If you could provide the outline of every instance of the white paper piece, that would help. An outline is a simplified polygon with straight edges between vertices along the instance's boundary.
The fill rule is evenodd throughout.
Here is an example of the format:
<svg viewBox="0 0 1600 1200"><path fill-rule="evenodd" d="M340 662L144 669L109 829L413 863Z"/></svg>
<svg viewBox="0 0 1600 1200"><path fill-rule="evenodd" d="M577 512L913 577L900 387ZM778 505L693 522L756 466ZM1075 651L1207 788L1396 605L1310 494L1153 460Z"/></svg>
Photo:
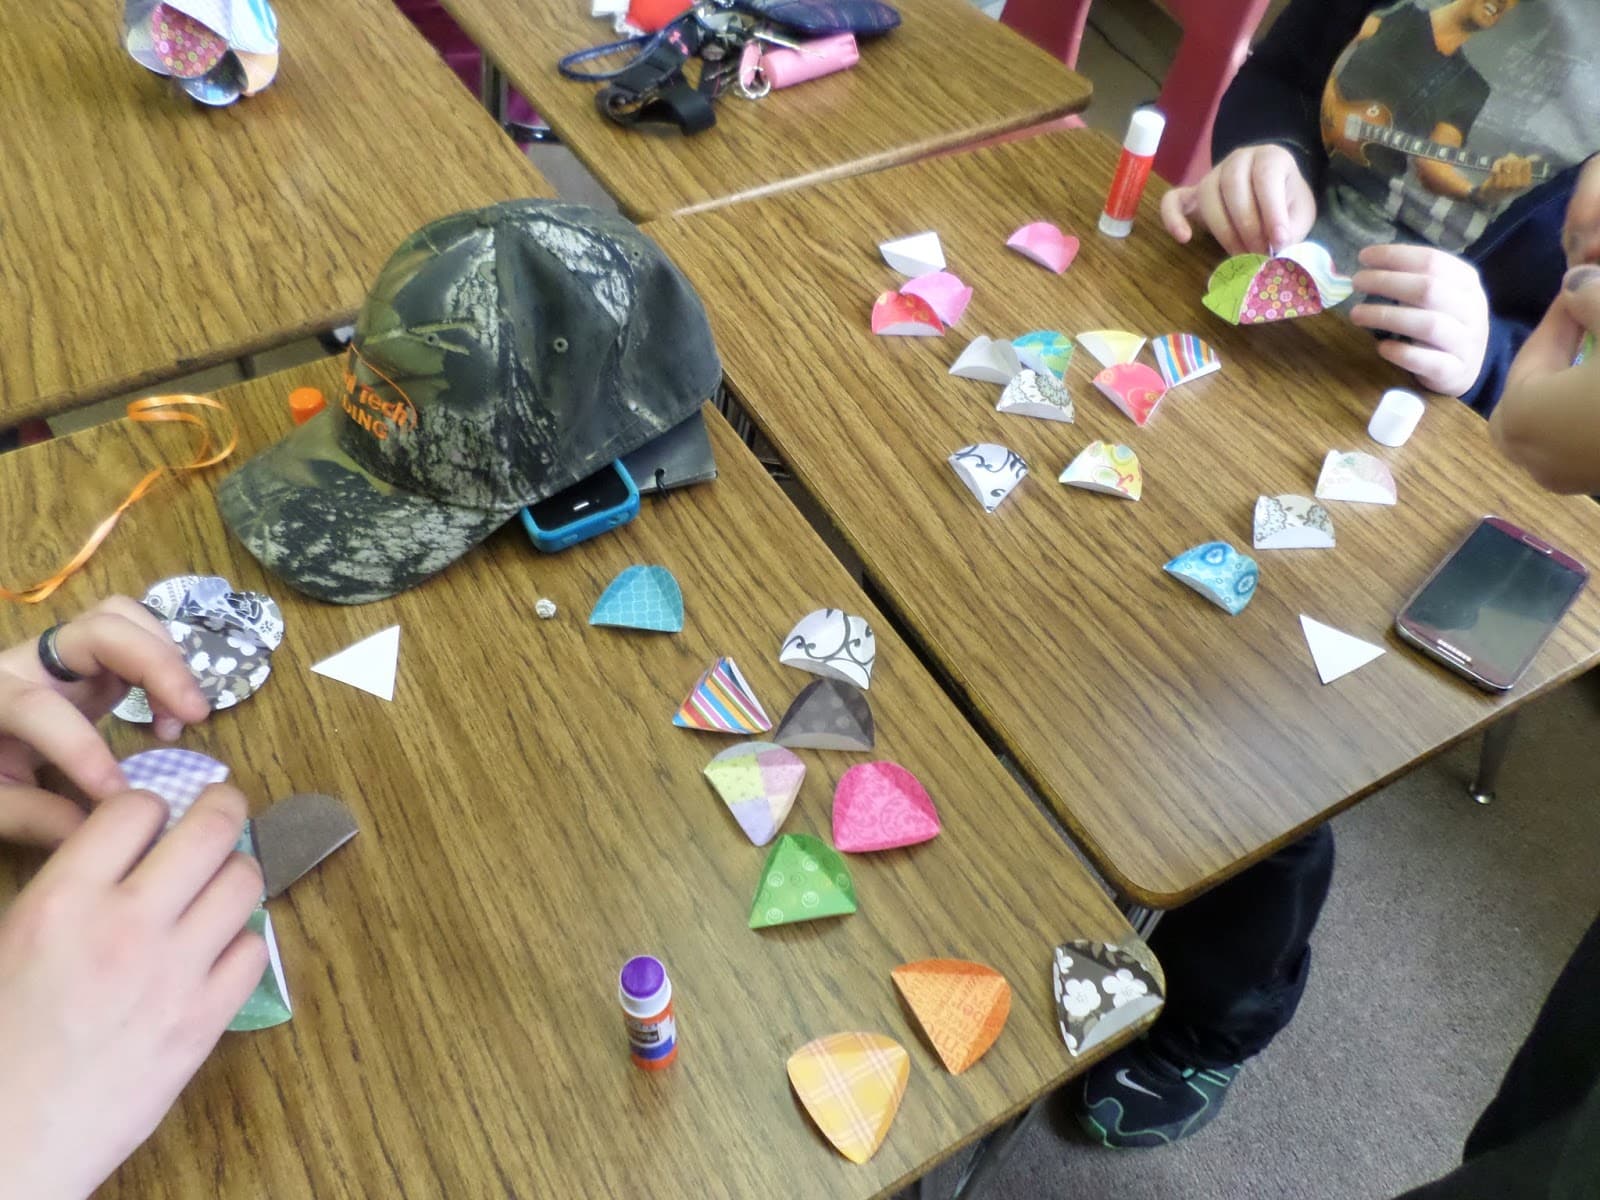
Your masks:
<svg viewBox="0 0 1600 1200"><path fill-rule="evenodd" d="M397 667L400 626L394 625L354 644L311 667L313 672L357 688L388 701L393 701Z"/></svg>
<svg viewBox="0 0 1600 1200"><path fill-rule="evenodd" d="M946 269L946 261L937 232L930 231L880 243L879 249L886 263L895 270L910 277L915 277Z"/></svg>
<svg viewBox="0 0 1600 1200"><path fill-rule="evenodd" d="M1004 446L992 443L980 443L959 448L948 460L960 479L987 512L992 513L1029 472L1022 457Z"/></svg>
<svg viewBox="0 0 1600 1200"><path fill-rule="evenodd" d="M781 646L779 656L781 663L826 677L841 680L864 690L868 689L875 660L875 635L865 618L833 609L819 609L808 614L797 623Z"/></svg>
<svg viewBox="0 0 1600 1200"><path fill-rule="evenodd" d="M1253 520L1253 546L1257 549L1321 549L1335 547L1335 535L1330 515L1324 506L1307 497L1291 494L1274 496L1260 496L1256 502Z"/></svg>
<svg viewBox="0 0 1600 1200"><path fill-rule="evenodd" d="M1016 349L1010 342L979 335L970 342L949 370L949 375L1005 385L1022 369Z"/></svg>
<svg viewBox="0 0 1600 1200"><path fill-rule="evenodd" d="M1080 333L1075 340L1104 367L1111 367L1134 361L1145 344L1146 338L1131 332L1122 330L1101 330Z"/></svg>
<svg viewBox="0 0 1600 1200"><path fill-rule="evenodd" d="M1325 686L1369 663L1386 652L1384 647L1372 644L1314 620L1302 614L1299 619L1321 681Z"/></svg>
<svg viewBox="0 0 1600 1200"><path fill-rule="evenodd" d="M999 412L1047 420L1070 423L1074 421L1074 409L1072 400L1065 386L1048 372L1040 373L1024 368L1006 386L996 407Z"/></svg>
<svg viewBox="0 0 1600 1200"><path fill-rule="evenodd" d="M1332 450L1325 458L1315 491L1317 499L1370 504L1393 505L1397 504L1397 489L1392 473L1384 462L1361 451L1344 452Z"/></svg>

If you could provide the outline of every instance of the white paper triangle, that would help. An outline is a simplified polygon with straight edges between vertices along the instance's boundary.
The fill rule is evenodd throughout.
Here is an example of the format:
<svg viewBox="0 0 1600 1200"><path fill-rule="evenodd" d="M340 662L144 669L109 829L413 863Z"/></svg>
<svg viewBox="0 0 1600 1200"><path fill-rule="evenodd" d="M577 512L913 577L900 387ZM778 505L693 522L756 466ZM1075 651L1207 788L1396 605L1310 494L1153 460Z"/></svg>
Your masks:
<svg viewBox="0 0 1600 1200"><path fill-rule="evenodd" d="M1386 652L1385 648L1367 642L1302 615L1299 619L1321 681L1325 686L1369 663Z"/></svg>
<svg viewBox="0 0 1600 1200"><path fill-rule="evenodd" d="M930 231L881 243L879 249L886 263L895 270L907 276L917 277L946 269L946 262L937 232Z"/></svg>
<svg viewBox="0 0 1600 1200"><path fill-rule="evenodd" d="M357 688L388 701L393 701L397 667L400 626L394 625L362 640L312 666L313 672Z"/></svg>

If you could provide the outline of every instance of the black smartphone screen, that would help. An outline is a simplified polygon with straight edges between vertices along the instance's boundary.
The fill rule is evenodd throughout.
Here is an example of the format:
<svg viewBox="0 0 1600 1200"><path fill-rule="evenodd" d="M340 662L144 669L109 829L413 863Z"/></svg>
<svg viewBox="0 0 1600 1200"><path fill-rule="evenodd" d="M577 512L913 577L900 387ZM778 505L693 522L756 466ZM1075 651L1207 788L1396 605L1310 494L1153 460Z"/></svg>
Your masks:
<svg viewBox="0 0 1600 1200"><path fill-rule="evenodd" d="M1585 584L1585 574L1489 522L1480 524L1409 605L1401 617L1449 647L1476 669L1487 668L1503 679L1513 680L1530 661Z"/></svg>
<svg viewBox="0 0 1600 1200"><path fill-rule="evenodd" d="M627 485L615 464L608 464L603 470L550 497L528 507L534 521L541 530L553 532L595 513L613 509L625 503L629 495Z"/></svg>

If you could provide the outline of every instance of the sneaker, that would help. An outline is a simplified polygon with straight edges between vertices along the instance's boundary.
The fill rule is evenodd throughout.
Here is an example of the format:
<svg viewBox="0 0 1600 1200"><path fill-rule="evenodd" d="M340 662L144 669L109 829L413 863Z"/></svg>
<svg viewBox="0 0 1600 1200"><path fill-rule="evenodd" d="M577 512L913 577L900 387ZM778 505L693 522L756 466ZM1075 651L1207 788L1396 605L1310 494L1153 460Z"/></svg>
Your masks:
<svg viewBox="0 0 1600 1200"><path fill-rule="evenodd" d="M1215 1117L1240 1067L1193 1069L1173 1065L1141 1043L1125 1048L1096 1065L1085 1077L1081 1102L1077 1112L1079 1123L1090 1137L1111 1149L1154 1147L1172 1143L1195 1134Z"/></svg>

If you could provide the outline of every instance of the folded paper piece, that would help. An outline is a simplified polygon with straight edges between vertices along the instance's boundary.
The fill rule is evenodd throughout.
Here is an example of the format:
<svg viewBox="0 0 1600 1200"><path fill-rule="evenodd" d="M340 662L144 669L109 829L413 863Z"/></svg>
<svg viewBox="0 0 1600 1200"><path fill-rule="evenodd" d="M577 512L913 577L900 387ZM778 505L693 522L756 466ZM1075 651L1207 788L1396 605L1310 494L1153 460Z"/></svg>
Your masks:
<svg viewBox="0 0 1600 1200"><path fill-rule="evenodd" d="M1360 451L1345 452L1330 451L1325 458L1315 490L1318 499L1394 506L1397 502L1397 488L1391 471L1385 463L1371 455Z"/></svg>
<svg viewBox="0 0 1600 1200"><path fill-rule="evenodd" d="M183 653L187 664L213 711L222 711L234 706L255 693L271 674L270 653L248 633L235 630L220 633L179 620L167 622L167 627Z"/></svg>
<svg viewBox="0 0 1600 1200"><path fill-rule="evenodd" d="M750 913L749 927L755 929L850 914L857 910L852 880L841 856L816 837L805 834L781 835L768 855Z"/></svg>
<svg viewBox="0 0 1600 1200"><path fill-rule="evenodd" d="M1585 333L1571 365L1576 366L1581 365L1593 355L1596 344L1596 334L1592 331Z"/></svg>
<svg viewBox="0 0 1600 1200"><path fill-rule="evenodd" d="M1226 542L1217 541L1203 544L1186 551L1165 564L1164 570L1232 615L1236 615L1248 605L1255 591L1259 572L1254 560L1236 550Z"/></svg>
<svg viewBox="0 0 1600 1200"><path fill-rule="evenodd" d="M875 743L874 722L866 696L858 689L837 679L823 679L809 685L797 695L780 722L774 740L787 747L847 751L870 751Z"/></svg>
<svg viewBox="0 0 1600 1200"><path fill-rule="evenodd" d="M250 822L250 835L254 852L261 866L266 898L275 898L355 836L358 830L353 816L341 802L330 796L312 793L299 793L279 801Z"/></svg>
<svg viewBox="0 0 1600 1200"><path fill-rule="evenodd" d="M1232 324L1251 324L1314 315L1345 300L1352 292L1351 280L1336 273L1329 251L1315 242L1301 242L1285 248L1272 257L1255 254L1238 255L1225 260L1211 275L1203 301L1206 307Z"/></svg>
<svg viewBox="0 0 1600 1200"><path fill-rule="evenodd" d="M188 810L203 791L212 784L226 781L230 769L224 764L201 753L175 748L164 748L140 753L123 760L121 766L129 788L152 792L167 804L169 813L166 828L170 829Z"/></svg>
<svg viewBox="0 0 1600 1200"><path fill-rule="evenodd" d="M241 631L250 634L268 650L276 650L282 642L285 627L280 608L270 596L256 592L236 592L225 578L217 576L184 575L163 580L147 590L143 603L164 621L178 620L216 632Z"/></svg>
<svg viewBox="0 0 1600 1200"><path fill-rule="evenodd" d="M133 59L152 72L172 78L183 91L203 103L215 106L231 104L242 95L253 95L272 81L278 65L279 46L276 18L267 0L126 0L124 7L124 44Z"/></svg>
<svg viewBox="0 0 1600 1200"><path fill-rule="evenodd" d="M654 565L636 565L623 570L603 592L592 612L588 622L594 626L611 626L661 632L678 632L683 629L684 607L681 589L668 568Z"/></svg>
<svg viewBox="0 0 1600 1200"><path fill-rule="evenodd" d="M1321 681L1325 685L1364 666L1385 653L1385 648L1368 642L1316 621L1302 614L1299 619L1310 651Z"/></svg>
<svg viewBox="0 0 1600 1200"><path fill-rule="evenodd" d="M806 767L799 757L783 747L768 742L747 742L727 749L713 758L702 771L752 842L760 847L771 841L789 814L805 776Z"/></svg>
<svg viewBox="0 0 1600 1200"><path fill-rule="evenodd" d="M1256 502L1253 521L1253 546L1257 549L1281 550L1288 549L1331 548L1335 547L1335 535L1330 515L1324 506L1305 496L1287 494L1276 496L1260 496Z"/></svg>
<svg viewBox="0 0 1600 1200"><path fill-rule="evenodd" d="M270 917L264 908L258 907L251 915L246 927L265 939L269 955L269 961L257 986L227 1027L231 1031L256 1031L285 1023L292 1018L292 1009L278 948Z"/></svg>
<svg viewBox="0 0 1600 1200"><path fill-rule="evenodd" d="M1038 330L1026 333L1014 339L1012 345L1022 366L1043 374L1047 372L1062 380L1071 360L1073 345L1070 339L1058 331Z"/></svg>
<svg viewBox="0 0 1600 1200"><path fill-rule="evenodd" d="M1142 496L1142 471L1136 453L1126 445L1097 441L1084 448L1059 476L1059 482L1089 490L1122 497L1136 501Z"/></svg>
<svg viewBox="0 0 1600 1200"><path fill-rule="evenodd" d="M937 836L942 828L938 813L925 788L908 769L887 760L856 765L845 772L836 788L832 816L833 841L838 850L850 853L865 853L915 845Z"/></svg>
<svg viewBox="0 0 1600 1200"><path fill-rule="evenodd" d="M1048 371L1041 373L1024 368L1007 384L996 407L999 412L1047 420L1071 423L1074 419L1073 402L1064 384Z"/></svg>
<svg viewBox="0 0 1600 1200"><path fill-rule="evenodd" d="M962 481L987 512L992 513L1029 472L1022 458L1002 445L982 443L960 448L948 460Z"/></svg>
<svg viewBox="0 0 1600 1200"><path fill-rule="evenodd" d="M1171 333L1154 339L1150 345L1163 379L1169 389L1185 384L1220 370L1221 362L1214 349L1206 342L1195 335L1186 333Z"/></svg>
<svg viewBox="0 0 1600 1200"><path fill-rule="evenodd" d="M899 289L902 296L915 296L927 302L939 319L946 325L955 325L964 313L973 296L973 289L967 286L955 275L943 270L916 277Z"/></svg>
<svg viewBox="0 0 1600 1200"><path fill-rule="evenodd" d="M1015 346L1008 342L979 335L970 342L949 370L949 374L959 377L1000 384L1008 383L1022 367Z"/></svg>
<svg viewBox="0 0 1600 1200"><path fill-rule="evenodd" d="M871 331L879 336L940 336L943 332L943 326L931 305L921 297L887 290L876 299L871 314Z"/></svg>
<svg viewBox="0 0 1600 1200"><path fill-rule="evenodd" d="M1004 1027L1013 1000L1010 985L1000 973L982 964L954 959L927 959L898 966L891 971L893 981L933 1048L952 1075L964 1072L992 1046Z"/></svg>
<svg viewBox="0 0 1600 1200"><path fill-rule="evenodd" d="M946 262L938 234L932 231L880 243L879 249L885 262L893 269L907 276L915 277L944 270Z"/></svg>
<svg viewBox="0 0 1600 1200"><path fill-rule="evenodd" d="M1105 368L1094 377L1094 385L1139 427L1146 425L1155 412L1167 390L1161 376L1153 369L1142 363L1122 363Z"/></svg>
<svg viewBox="0 0 1600 1200"><path fill-rule="evenodd" d="M1060 276L1073 262L1080 247L1079 238L1065 234L1054 224L1047 222L1035 222L1020 227L1011 236L1005 245Z"/></svg>
<svg viewBox="0 0 1600 1200"><path fill-rule="evenodd" d="M771 730L771 723L740 671L731 658L719 658L700 678L674 718L674 724L679 727L733 734L750 734Z"/></svg>
<svg viewBox="0 0 1600 1200"><path fill-rule="evenodd" d="M818 609L805 616L791 631L781 647L779 657L781 663L826 677L841 680L864 690L868 689L875 660L875 639L872 629L864 618L832 609Z"/></svg>
<svg viewBox="0 0 1600 1200"><path fill-rule="evenodd" d="M1068 1051L1076 1058L1162 1007L1164 987L1159 964L1142 942L1124 946L1079 939L1056 947L1053 954L1052 977L1059 1029Z"/></svg>
<svg viewBox="0 0 1600 1200"><path fill-rule="evenodd" d="M393 701L397 669L400 626L392 625L311 666L313 672L364 691L387 701Z"/></svg>
<svg viewBox="0 0 1600 1200"><path fill-rule="evenodd" d="M874 1033L846 1032L822 1037L801 1047L788 1059L787 1070L793 1090L819 1129L845 1158L864 1165L880 1147L896 1115L909 1080L910 1059L903 1047L888 1037Z"/></svg>
<svg viewBox="0 0 1600 1200"><path fill-rule="evenodd" d="M1079 333L1076 341L1105 368L1133 362L1144 345L1146 338L1128 331L1118 330L1101 330Z"/></svg>

